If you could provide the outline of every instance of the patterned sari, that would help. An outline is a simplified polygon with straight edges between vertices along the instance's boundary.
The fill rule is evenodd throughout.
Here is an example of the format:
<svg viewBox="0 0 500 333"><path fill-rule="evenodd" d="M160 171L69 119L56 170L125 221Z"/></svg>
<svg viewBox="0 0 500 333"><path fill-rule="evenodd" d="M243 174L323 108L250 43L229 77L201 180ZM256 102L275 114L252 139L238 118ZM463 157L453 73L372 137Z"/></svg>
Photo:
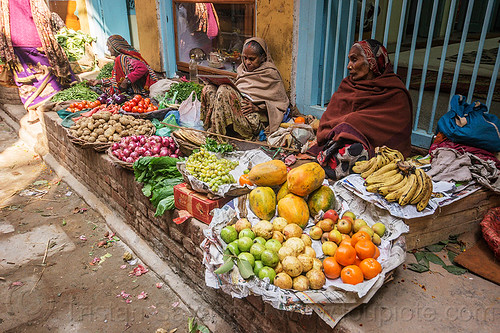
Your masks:
<svg viewBox="0 0 500 333"><path fill-rule="evenodd" d="M14 1L0 0L0 56L8 69L12 70L15 83L19 89L21 100L27 110L33 110L49 99L66 85L75 80L70 68L68 60L63 50L56 40L51 27L51 14L44 0Z"/></svg>
<svg viewBox="0 0 500 333"><path fill-rule="evenodd" d="M115 59L111 78L102 80L104 88L108 94L120 93L119 85L128 77L132 81L128 88L130 94L138 94L147 96L149 93L149 87L153 84L158 81L158 77L154 71L143 58L138 51L133 48L121 35L113 35L108 38L108 45L120 54ZM140 77L134 77L134 62L139 61L147 67L147 74Z"/></svg>

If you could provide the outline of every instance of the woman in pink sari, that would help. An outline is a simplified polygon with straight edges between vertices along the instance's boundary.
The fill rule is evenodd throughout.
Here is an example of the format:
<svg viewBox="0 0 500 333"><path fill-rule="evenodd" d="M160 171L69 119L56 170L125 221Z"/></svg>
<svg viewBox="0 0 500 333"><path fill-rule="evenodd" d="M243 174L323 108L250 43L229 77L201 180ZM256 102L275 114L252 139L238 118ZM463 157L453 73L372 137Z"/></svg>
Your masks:
<svg viewBox="0 0 500 333"><path fill-rule="evenodd" d="M0 57L5 66L12 71L14 81L18 88L21 100L25 107L30 113L30 120L35 120L35 109L76 79L71 71L69 63L64 51L57 42L52 29L51 14L44 0L0 0Z"/></svg>

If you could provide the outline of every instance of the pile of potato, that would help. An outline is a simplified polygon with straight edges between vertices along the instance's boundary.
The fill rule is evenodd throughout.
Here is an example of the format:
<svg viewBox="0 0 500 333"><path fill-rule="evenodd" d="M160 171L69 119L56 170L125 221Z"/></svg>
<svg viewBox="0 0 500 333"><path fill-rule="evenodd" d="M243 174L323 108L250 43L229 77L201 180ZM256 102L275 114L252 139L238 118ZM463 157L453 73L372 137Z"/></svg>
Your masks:
<svg viewBox="0 0 500 333"><path fill-rule="evenodd" d="M153 124L148 120L142 119L137 119L131 116L125 115L113 114L107 111L101 111L103 112L98 112L89 117L83 117L77 120L74 125L70 127L70 134L73 136L90 143L98 143L119 142L122 137L137 135L143 135L151 133L155 128Z"/></svg>

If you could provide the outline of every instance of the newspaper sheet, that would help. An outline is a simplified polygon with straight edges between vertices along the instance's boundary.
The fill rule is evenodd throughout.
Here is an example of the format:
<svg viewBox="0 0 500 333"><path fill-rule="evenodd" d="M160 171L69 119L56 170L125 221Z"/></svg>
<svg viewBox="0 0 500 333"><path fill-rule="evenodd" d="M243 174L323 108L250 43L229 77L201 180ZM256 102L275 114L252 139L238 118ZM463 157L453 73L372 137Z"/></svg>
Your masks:
<svg viewBox="0 0 500 333"><path fill-rule="evenodd" d="M408 226L400 219L390 215L388 211L381 209L357 196L338 183L333 188L336 198L336 209L341 215L344 211L349 210L362 217L370 226L377 222L381 222L386 225L387 231L383 238L380 248L381 253L378 259L382 266L382 272L377 277L356 285L345 284L339 279L329 280L321 290L309 290L302 292L281 289L269 283L267 279L263 280L252 278L245 280L241 277L236 266L228 273L217 275L213 272L223 263L222 255L226 245L219 237L221 229L225 226L233 223L239 218L245 215L253 225L259 221L249 208L247 203L242 207L241 198L237 198L227 204L222 208L213 210L214 217L210 225L204 232L205 238L201 246L204 251L205 279L207 287L219 288L233 297L243 298L251 294L262 296L263 300L269 303L277 309L308 314L315 312L333 328L343 316L362 303L367 303L382 285L387 274L404 262L406 255L406 248L403 233L408 232ZM318 258L323 258L320 241L312 241ZM314 225L312 217L305 230L307 231Z"/></svg>

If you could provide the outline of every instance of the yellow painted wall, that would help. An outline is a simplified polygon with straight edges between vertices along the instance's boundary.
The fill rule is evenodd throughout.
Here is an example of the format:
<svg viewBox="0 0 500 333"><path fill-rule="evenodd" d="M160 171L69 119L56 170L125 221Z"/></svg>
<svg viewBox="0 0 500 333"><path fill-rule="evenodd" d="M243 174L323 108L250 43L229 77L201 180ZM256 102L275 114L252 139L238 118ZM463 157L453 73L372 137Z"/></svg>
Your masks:
<svg viewBox="0 0 500 333"><path fill-rule="evenodd" d="M135 1L138 33L140 44L140 53L149 64L155 71L162 71L162 65L160 47L160 35L158 27L156 1L154 0L142 0L138 1Z"/></svg>
<svg viewBox="0 0 500 333"><path fill-rule="evenodd" d="M284 0L262 1L257 0L256 23L256 36L262 38L266 41L272 57L283 78L287 91L290 91L290 85L292 66L292 50L293 28L294 0Z"/></svg>

